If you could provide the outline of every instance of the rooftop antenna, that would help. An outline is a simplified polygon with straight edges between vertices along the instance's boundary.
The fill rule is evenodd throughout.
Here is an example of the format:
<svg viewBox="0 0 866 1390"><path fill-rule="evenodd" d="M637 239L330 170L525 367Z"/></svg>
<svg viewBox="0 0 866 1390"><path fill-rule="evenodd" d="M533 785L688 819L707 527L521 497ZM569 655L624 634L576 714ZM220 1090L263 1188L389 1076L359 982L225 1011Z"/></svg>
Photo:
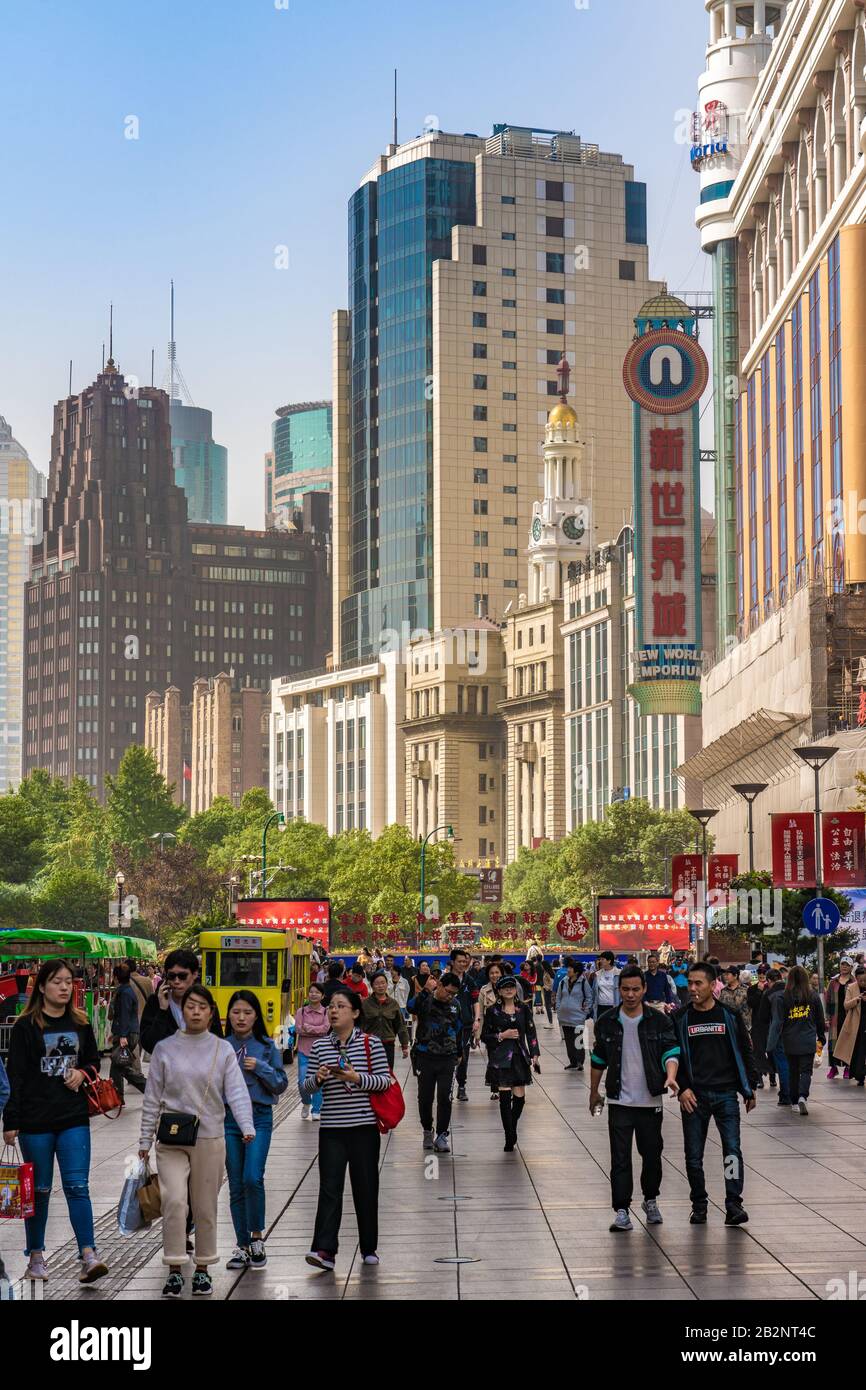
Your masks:
<svg viewBox="0 0 866 1390"><path fill-rule="evenodd" d="M71 398L72 392L72 381L73 363L73 359L69 359L69 387L68 394Z"/></svg>
<svg viewBox="0 0 866 1390"><path fill-rule="evenodd" d="M110 304L110 325L109 348L109 360L113 362L113 301Z"/></svg>
<svg viewBox="0 0 866 1390"><path fill-rule="evenodd" d="M397 70L395 67L394 72L394 103L393 126L393 144L396 148L398 144L398 123L397 100Z"/></svg>
<svg viewBox="0 0 866 1390"><path fill-rule="evenodd" d="M151 357L151 386L153 389L154 383L155 359L155 350L156 349L152 348Z"/></svg>
<svg viewBox="0 0 866 1390"><path fill-rule="evenodd" d="M104 374L105 368L105 345L103 342L102 349L102 371Z"/></svg>
<svg viewBox="0 0 866 1390"><path fill-rule="evenodd" d="M174 283L172 278L170 285L170 339L168 345L168 367L162 388L168 390L170 401L180 401L192 406L193 401L186 382L177 360L175 333L175 304Z"/></svg>

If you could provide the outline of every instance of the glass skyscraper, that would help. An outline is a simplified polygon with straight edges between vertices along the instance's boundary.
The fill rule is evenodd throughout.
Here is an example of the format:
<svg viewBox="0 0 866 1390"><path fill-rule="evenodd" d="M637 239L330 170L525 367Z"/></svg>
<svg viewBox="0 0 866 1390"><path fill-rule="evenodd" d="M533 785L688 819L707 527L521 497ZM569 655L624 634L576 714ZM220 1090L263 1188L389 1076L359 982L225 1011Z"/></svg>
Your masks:
<svg viewBox="0 0 866 1390"><path fill-rule="evenodd" d="M187 496L189 521L227 525L227 450L213 441L212 414L209 410L184 404L178 399L172 399L170 407L171 435L175 480Z"/></svg>
<svg viewBox="0 0 866 1390"><path fill-rule="evenodd" d="M377 181L365 182L349 203L349 276L351 315L351 367L350 594L341 605L341 656L346 661L378 651L380 632L408 621L411 627L432 627L433 316L432 269L434 260L451 256L451 228L475 223L475 162L422 158L381 174Z"/></svg>
<svg viewBox="0 0 866 1390"><path fill-rule="evenodd" d="M292 526L293 512L301 510L303 494L310 491L331 491L332 469L332 408L330 400L286 405L276 411L277 417L272 426L272 450L266 457L266 489L265 508L268 525Z"/></svg>

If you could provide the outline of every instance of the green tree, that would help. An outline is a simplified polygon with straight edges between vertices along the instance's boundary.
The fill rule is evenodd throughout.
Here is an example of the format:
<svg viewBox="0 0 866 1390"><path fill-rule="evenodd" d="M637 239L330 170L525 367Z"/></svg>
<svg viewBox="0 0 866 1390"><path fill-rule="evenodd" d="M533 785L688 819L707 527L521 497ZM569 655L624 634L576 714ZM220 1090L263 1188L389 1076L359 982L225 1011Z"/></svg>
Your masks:
<svg viewBox="0 0 866 1390"><path fill-rule="evenodd" d="M33 908L35 916L41 926L56 930L103 931L107 930L109 893L105 879L90 868L82 867L56 867L33 898Z"/></svg>
<svg viewBox="0 0 866 1390"><path fill-rule="evenodd" d="M228 890L222 886L219 875L191 844L166 844L163 850L152 842L138 854L131 847L117 846L114 863L125 873L124 898L125 913L132 911L131 927L136 930L146 927L149 934L162 944L194 915L205 913L221 896L226 903Z"/></svg>
<svg viewBox="0 0 866 1390"><path fill-rule="evenodd" d="M208 809L193 816L184 823L180 830L179 839L183 843L191 846L206 858L210 851L236 832L243 825L243 813L226 798L217 796Z"/></svg>
<svg viewBox="0 0 866 1390"><path fill-rule="evenodd" d="M186 815L184 808L174 803L174 784L168 785L157 767L154 753L138 745L131 745L126 749L115 777L107 775L105 779L107 835L111 844L131 851L135 857L144 854L152 845L152 837L159 832L177 832Z"/></svg>
<svg viewBox="0 0 866 1390"><path fill-rule="evenodd" d="M42 867L46 857L46 849L43 837L43 822L41 816L28 805L25 800L13 793L0 797L0 879L8 883L25 883Z"/></svg>
<svg viewBox="0 0 866 1390"><path fill-rule="evenodd" d="M37 920L34 912L32 891L29 885L0 882L0 927L6 928L35 925Z"/></svg>
<svg viewBox="0 0 866 1390"><path fill-rule="evenodd" d="M396 914L405 930L414 930L420 903L420 844L403 825L391 824L374 840L367 830L345 832L337 837L332 872L330 893L334 913L364 911L370 916ZM453 847L447 839L428 843L425 855L425 896L435 898L439 917L444 918L451 912L463 912L469 908L477 892L477 881L455 868Z"/></svg>

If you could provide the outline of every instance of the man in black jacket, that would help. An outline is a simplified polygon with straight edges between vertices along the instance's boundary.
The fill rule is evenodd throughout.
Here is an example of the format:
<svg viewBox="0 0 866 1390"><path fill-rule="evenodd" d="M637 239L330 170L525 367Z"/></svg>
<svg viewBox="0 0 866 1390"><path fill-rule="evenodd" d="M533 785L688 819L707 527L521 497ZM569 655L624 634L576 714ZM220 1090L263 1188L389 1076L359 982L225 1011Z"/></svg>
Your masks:
<svg viewBox="0 0 866 1390"><path fill-rule="evenodd" d="M620 1006L607 1011L597 1022L591 1060L590 1110L594 1113L601 1103L598 1084L607 1070L606 1094L609 1110L612 1204L616 1215L611 1232L633 1231L629 1210L633 1194L632 1143L634 1137L642 1160L641 1185L644 1197L642 1206L650 1225L663 1222L657 1203L662 1177L662 1100L666 1088L676 1095L679 1048L669 1016L645 1005L646 984L643 972L636 966L627 966L619 976Z"/></svg>
<svg viewBox="0 0 866 1390"><path fill-rule="evenodd" d="M179 948L169 953L165 961L163 980L157 993L148 999L142 1015L140 1041L142 1049L152 1054L158 1042L173 1035L179 1028L185 1030L181 1008L181 1002L186 991L200 977L200 962L192 951ZM223 1034L219 1018L215 1011L210 1031L221 1038Z"/></svg>
<svg viewBox="0 0 866 1390"><path fill-rule="evenodd" d="M744 1165L741 1150L739 1096L743 1096L747 1114L756 1107L754 1091L758 1080L751 1041L741 1013L734 1013L714 999L715 967L708 962L696 962L689 967L689 1004L675 1015L674 1024L680 1046L680 1096L686 1167L692 1205L690 1224L706 1224L708 1203L703 1164L704 1153L710 1121L714 1120L721 1140L725 1181L726 1225L741 1225L749 1220L743 1205Z"/></svg>
<svg viewBox="0 0 866 1390"><path fill-rule="evenodd" d="M423 1149L443 1153L450 1152L448 1137L452 1108L451 1095L455 1071L462 1056L465 1028L459 997L462 983L457 974L449 971L439 981L431 974L426 984L408 1003L408 1009L416 1016L418 1023L415 1046L419 1112L423 1133ZM433 1127L433 1108L434 1094L437 1102L435 1135Z"/></svg>

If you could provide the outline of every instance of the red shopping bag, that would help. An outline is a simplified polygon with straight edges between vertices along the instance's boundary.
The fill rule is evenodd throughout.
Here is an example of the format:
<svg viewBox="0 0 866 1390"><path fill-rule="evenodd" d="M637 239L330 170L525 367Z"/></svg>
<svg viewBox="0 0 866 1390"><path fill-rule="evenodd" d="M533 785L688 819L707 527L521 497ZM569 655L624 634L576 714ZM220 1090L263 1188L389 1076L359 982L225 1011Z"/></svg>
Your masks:
<svg viewBox="0 0 866 1390"><path fill-rule="evenodd" d="M19 1219L33 1216L35 1212L35 1184L33 1164L24 1162L16 1144L4 1146L0 1160L0 1219L6 1220Z"/></svg>

